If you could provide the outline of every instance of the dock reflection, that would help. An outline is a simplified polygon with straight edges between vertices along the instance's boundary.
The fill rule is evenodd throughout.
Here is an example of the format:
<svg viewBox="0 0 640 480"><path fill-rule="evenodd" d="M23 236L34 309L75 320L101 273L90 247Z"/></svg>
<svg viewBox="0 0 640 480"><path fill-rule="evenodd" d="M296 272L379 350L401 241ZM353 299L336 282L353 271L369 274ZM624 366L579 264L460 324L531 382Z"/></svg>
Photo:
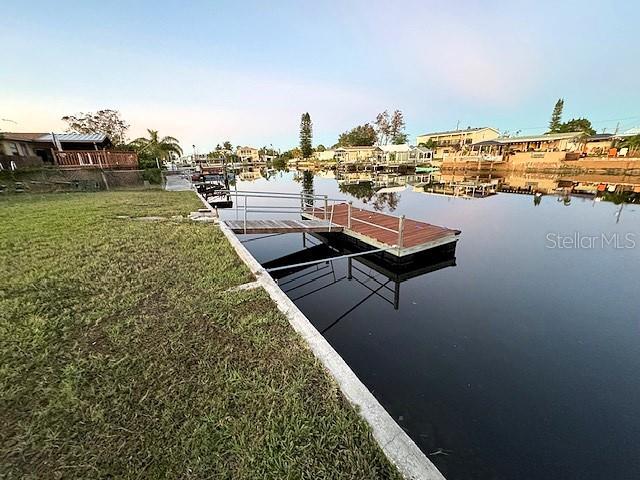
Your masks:
<svg viewBox="0 0 640 480"><path fill-rule="evenodd" d="M377 296L396 310L400 308L400 292L402 283L414 278L456 265L455 249L456 243L446 245L405 257L397 257L386 252L378 252L346 258L343 256L363 253L371 248L354 239L338 233L304 233L302 237L302 248L297 251L263 263L265 269L279 268L270 273L285 293L295 302L307 297L318 295L324 290L342 282L355 282L367 290L366 294L360 298L354 298L354 303L320 332L324 333L352 312L372 298ZM328 261L309 265L298 265L324 259ZM293 267L282 269L288 265Z"/></svg>

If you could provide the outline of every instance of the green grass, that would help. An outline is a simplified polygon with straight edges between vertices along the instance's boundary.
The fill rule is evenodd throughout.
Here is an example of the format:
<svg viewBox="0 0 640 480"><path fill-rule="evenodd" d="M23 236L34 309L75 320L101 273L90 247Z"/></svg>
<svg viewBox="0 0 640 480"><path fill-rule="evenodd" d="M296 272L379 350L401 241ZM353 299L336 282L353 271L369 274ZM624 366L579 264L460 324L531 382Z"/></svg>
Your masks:
<svg viewBox="0 0 640 480"><path fill-rule="evenodd" d="M105 478L268 479L400 478L374 442L371 433L263 290L226 293L229 288L252 280L251 275L215 226L184 221L142 222L117 216L184 215L201 206L191 193L169 193L156 191L16 196L0 199L0 478Z"/></svg>

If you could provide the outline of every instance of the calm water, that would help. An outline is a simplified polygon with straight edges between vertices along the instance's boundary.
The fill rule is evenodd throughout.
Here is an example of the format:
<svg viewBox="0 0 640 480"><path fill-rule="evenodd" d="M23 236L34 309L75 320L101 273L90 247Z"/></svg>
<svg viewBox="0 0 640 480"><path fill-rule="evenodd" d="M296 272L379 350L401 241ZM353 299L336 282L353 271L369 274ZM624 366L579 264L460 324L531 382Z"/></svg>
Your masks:
<svg viewBox="0 0 640 480"><path fill-rule="evenodd" d="M353 191L381 210L463 230L454 258L420 260L413 270L435 270L427 273L405 272L408 279L399 283L398 310L393 307L396 283L374 266L353 260L350 280L346 260L338 260L280 277L278 282L386 408L448 479L640 479L640 206L626 205L623 209L611 203L572 197L569 206L548 195L536 206L532 196L505 194L470 200L419 193L411 190L372 196L357 189ZM282 173L268 180L238 181L238 189L300 192L301 188L352 200L356 206L365 203L341 191L335 179ZM259 261L277 263L277 258L303 250L302 234L240 237ZM617 234L620 246L631 246L630 240L637 242L636 248L615 248L598 240L588 241L594 248L551 248L561 234L573 237L576 233L584 237ZM324 251L320 245L311 254L321 258ZM307 249L320 241L307 237Z"/></svg>

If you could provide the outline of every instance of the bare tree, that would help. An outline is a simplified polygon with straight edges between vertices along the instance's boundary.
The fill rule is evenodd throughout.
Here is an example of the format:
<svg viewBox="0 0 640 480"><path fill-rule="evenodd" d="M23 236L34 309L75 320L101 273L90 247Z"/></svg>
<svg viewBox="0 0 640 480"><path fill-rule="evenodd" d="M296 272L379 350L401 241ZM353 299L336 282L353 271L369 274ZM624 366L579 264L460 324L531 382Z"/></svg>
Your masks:
<svg viewBox="0 0 640 480"><path fill-rule="evenodd" d="M378 144L381 145L387 145L390 135L390 123L389 114L387 110L383 112L378 114L374 123L377 136Z"/></svg>

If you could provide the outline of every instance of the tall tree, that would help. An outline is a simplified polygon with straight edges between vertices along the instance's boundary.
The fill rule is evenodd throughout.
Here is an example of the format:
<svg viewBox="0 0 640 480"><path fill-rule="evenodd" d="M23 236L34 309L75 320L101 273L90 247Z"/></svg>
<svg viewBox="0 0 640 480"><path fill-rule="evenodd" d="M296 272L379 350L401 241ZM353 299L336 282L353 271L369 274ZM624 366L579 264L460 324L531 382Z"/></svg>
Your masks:
<svg viewBox="0 0 640 480"><path fill-rule="evenodd" d="M383 112L378 114L374 123L375 128L379 145L387 145L390 135L391 128L389 114L387 110Z"/></svg>
<svg viewBox="0 0 640 480"><path fill-rule="evenodd" d="M564 100L561 98L557 100L557 101L554 107L551 118L549 124L549 133L558 133L560 130L564 104Z"/></svg>
<svg viewBox="0 0 640 480"><path fill-rule="evenodd" d="M233 147L230 141L225 141L223 144L223 148L226 150L231 151Z"/></svg>
<svg viewBox="0 0 640 480"><path fill-rule="evenodd" d="M301 118L300 129L300 149L302 153L303 158L310 158L313 152L312 143L312 125L311 118L308 112L302 114Z"/></svg>
<svg viewBox="0 0 640 480"><path fill-rule="evenodd" d="M141 159L147 159L155 161L155 159L162 160L169 160L174 156L178 156L182 155L182 150L177 139L170 136L160 137L157 130L148 129L148 137L141 137L134 140L129 144L137 151Z"/></svg>
<svg viewBox="0 0 640 480"><path fill-rule="evenodd" d="M557 130L558 133L573 132L582 132L587 135L593 135L597 132L593 128L591 123L588 119L584 118L575 118L560 124Z"/></svg>
<svg viewBox="0 0 640 480"><path fill-rule="evenodd" d="M397 145L398 144L402 144L406 142L408 136L404 133L405 123L403 113L399 110L395 110L391 117L389 124L389 135L392 143Z"/></svg>
<svg viewBox="0 0 640 480"><path fill-rule="evenodd" d="M66 115L61 118L68 124L67 131L75 133L88 134L98 133L106 135L114 145L123 145L126 141L126 133L130 125L120 117L119 111L108 109L104 109L96 112L79 113L75 115Z"/></svg>
<svg viewBox="0 0 640 480"><path fill-rule="evenodd" d="M377 137L374 127L368 123L358 126L346 132L342 133L339 137L337 146L371 146L376 143Z"/></svg>

